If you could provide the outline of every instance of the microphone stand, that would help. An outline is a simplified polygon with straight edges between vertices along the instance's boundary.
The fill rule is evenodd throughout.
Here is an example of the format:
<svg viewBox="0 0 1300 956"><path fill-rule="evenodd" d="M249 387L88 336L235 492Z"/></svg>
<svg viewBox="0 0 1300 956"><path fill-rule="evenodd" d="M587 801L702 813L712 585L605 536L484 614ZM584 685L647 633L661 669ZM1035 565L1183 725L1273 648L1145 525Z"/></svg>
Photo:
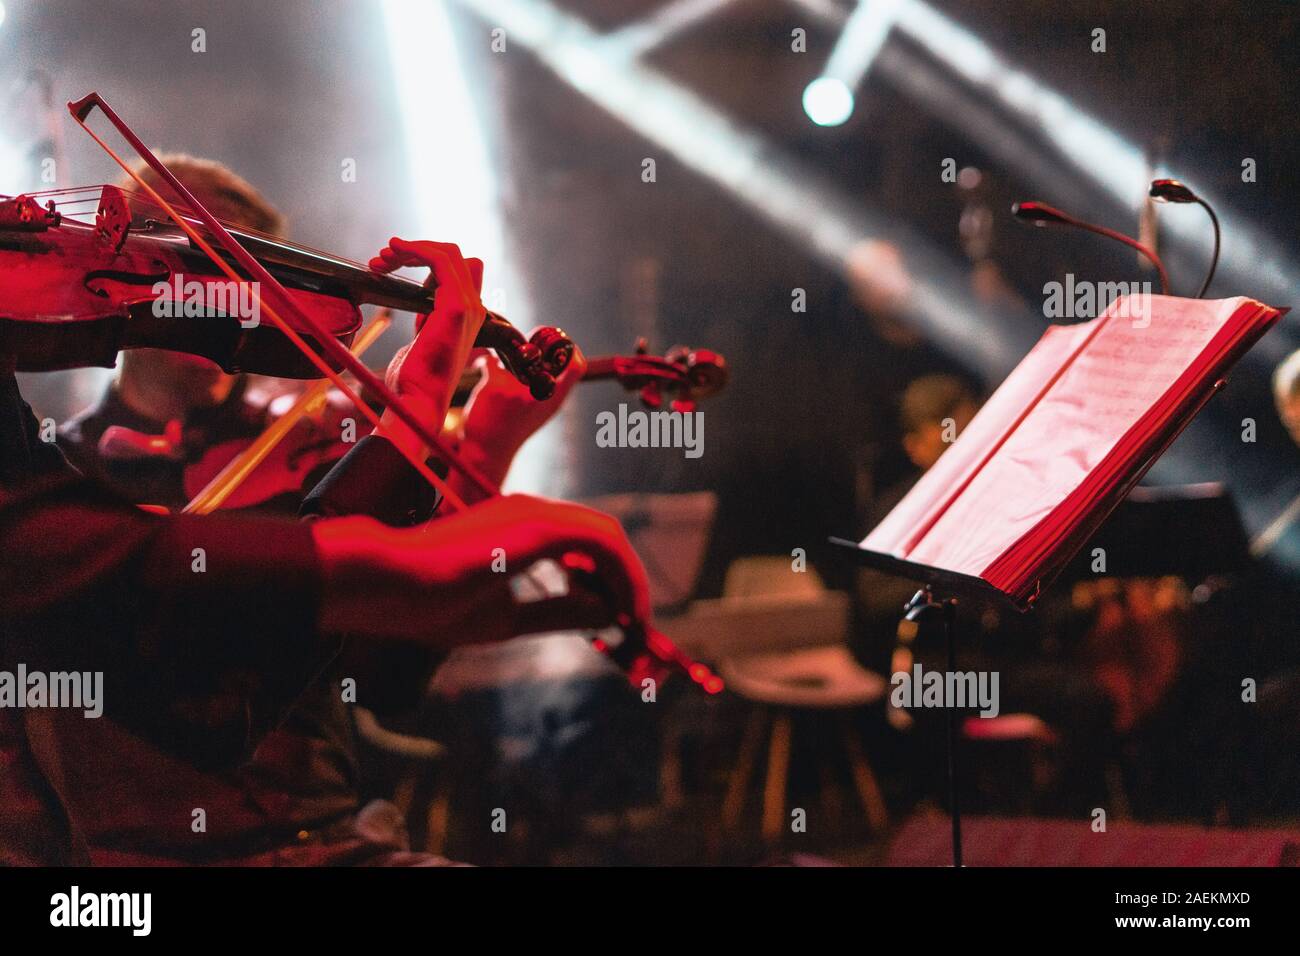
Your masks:
<svg viewBox="0 0 1300 956"><path fill-rule="evenodd" d="M1046 204L1034 201L1015 203L1012 207L1012 214L1017 218L1035 225L1041 226L1051 223L1071 226L1097 234L1121 243L1137 251L1154 264L1158 274L1163 295L1169 295L1169 285L1167 273L1162 262L1153 250L1124 234L1112 229L1079 219Z"/></svg>
<svg viewBox="0 0 1300 956"><path fill-rule="evenodd" d="M1210 284L1216 271L1220 253L1221 233L1219 221L1216 214L1208 203L1183 183L1174 179L1158 179L1151 182L1149 196L1159 202L1169 202L1182 204L1195 203L1201 205L1210 217L1214 234L1213 254L1207 274L1197 294L1197 298L1204 298Z"/></svg>

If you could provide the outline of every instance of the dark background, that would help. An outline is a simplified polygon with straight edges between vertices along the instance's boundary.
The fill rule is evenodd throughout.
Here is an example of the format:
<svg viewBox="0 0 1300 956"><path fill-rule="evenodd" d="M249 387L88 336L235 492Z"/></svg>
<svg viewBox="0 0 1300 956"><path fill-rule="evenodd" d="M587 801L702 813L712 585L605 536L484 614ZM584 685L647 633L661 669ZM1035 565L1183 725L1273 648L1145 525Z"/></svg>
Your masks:
<svg viewBox="0 0 1300 956"><path fill-rule="evenodd" d="M643 23L672 5L652 0L559 0L557 4L468 2L447 4L476 115L482 123L510 258L520 278L509 296L533 322L563 325L591 355L626 349L642 334L658 349L683 342L724 352L733 374L729 389L705 407L705 454L691 461L672 448L629 455L595 447L594 414L626 398L609 384L585 388L539 447L521 485L577 495L624 490L718 490L722 504L704 589L716 590L725 563L737 554L809 548L834 581L838 569L817 550L827 534L861 535L867 501L902 473L895 423L897 394L910 378L930 370L956 370L991 389L1042 330L1042 284L1064 278L1147 279L1130 254L1089 235L1029 230L1006 215L1013 199L1037 198L1134 233L1144 178L1123 185L1127 199L1097 185L1121 171L1105 148L1050 142L1036 122L984 88L972 87L944 57L897 28L859 87L855 115L841 128L816 128L802 112L801 92L826 61L849 3L747 0L725 3L646 54L640 65L699 97L759 139L758 162L811 195L802 234L693 168L688 156L633 130L557 77L504 12L579 18L600 35ZM0 192L25 190L44 146L41 105L26 79L38 69L58 104L97 88L150 144L222 160L253 182L287 214L296 239L364 260L391 235L416 235L428 224L413 209L422 164L403 158L412 123L430 124L441 149L455 150L457 130L443 127L446 91L432 62L415 99L427 108L403 115L380 4L367 2L108 3L8 0L0 38L0 138L23 157ZM1225 224L1225 258L1213 291L1287 305L1297 300L1297 8L1292 2L936 2L923 6L987 46L1007 69L996 82L1014 99L1014 70L1067 100L1064 116L1087 115L1215 200ZM1231 484L1252 530L1258 531L1295 495L1298 454L1277 423L1267 385L1271 368L1300 341L1293 318L1285 321L1240 367L1230 387L1151 476L1158 481L1224 480ZM913 280L945 304L896 328L868 309L843 257L808 242L827 212L876 227L899 248ZM966 199L938 174L946 156L984 171L982 200L994 214L992 258L1024 306L987 305L973 293L957 226ZM63 418L94 396L104 372L29 378L23 387L43 413ZM114 179L111 164L61 113L64 144L58 186ZM1201 246L1161 238L1176 291L1194 292L1208 253L1208 225ZM357 159L358 182L340 182L341 157ZM191 53L190 30L206 29L208 53ZM423 183L436 196L454 197L458 182ZM1239 441L1244 417L1258 422L1258 442ZM1241 158L1257 160L1257 182L1241 182ZM1164 213L1197 229L1199 208ZM492 53L490 30L506 29L507 51ZM790 51L795 28L807 30L807 53ZM807 312L789 308L794 288L807 290ZM445 221L437 238L459 239L462 224ZM656 182L640 178L646 157L657 160ZM1089 48L1097 27L1106 30L1106 53ZM1294 535L1278 554L1300 561ZM389 333L387 352L399 345L408 327Z"/></svg>

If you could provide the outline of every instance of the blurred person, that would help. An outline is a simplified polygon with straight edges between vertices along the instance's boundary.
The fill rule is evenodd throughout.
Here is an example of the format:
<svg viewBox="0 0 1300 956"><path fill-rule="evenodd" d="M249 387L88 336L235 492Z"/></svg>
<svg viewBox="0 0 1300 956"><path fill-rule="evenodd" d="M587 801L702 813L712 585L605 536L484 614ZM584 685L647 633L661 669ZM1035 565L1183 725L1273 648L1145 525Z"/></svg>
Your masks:
<svg viewBox="0 0 1300 956"><path fill-rule="evenodd" d="M1044 649L1055 646L1059 622L1049 600L1032 615L1012 614L991 602L963 601L957 640L957 669L999 673L999 714L1029 713L1040 719L1063 741L1064 767L1053 796L1075 811L1094 804L1104 790L1103 768L1110 738L1110 707L1102 687L1078 665ZM883 519L959 437L981 407L978 393L958 376L931 373L910 382L899 399L900 443L914 471L878 499L872 525ZM858 574L856 593L862 658L867 665L888 674L909 673L919 661L922 671L947 672L947 648L940 628L918 628L902 623L903 608L920 587L914 582L864 568ZM927 793L943 793L944 769L932 757L943 752L944 713L894 707L890 701L886 709L887 721L910 741L914 786Z"/></svg>
<svg viewBox="0 0 1300 956"><path fill-rule="evenodd" d="M1257 628L1258 664L1250 670L1258 673L1258 703L1246 712L1255 718L1250 724L1251 776L1243 789L1253 795L1250 810L1270 817L1300 813L1300 651L1294 639L1295 622L1300 614L1300 597L1296 593L1294 578L1280 567L1265 565L1259 569L1256 598L1249 603ZM1300 350L1296 350L1279 363L1272 376L1272 391L1278 415L1295 445L1300 448ZM1300 498L1295 498L1278 520L1275 542L1294 528L1300 518ZM1290 494L1295 494L1294 482Z"/></svg>
<svg viewBox="0 0 1300 956"><path fill-rule="evenodd" d="M959 436L978 411L980 402L974 388L957 376L946 374L930 374L916 378L906 386L899 400L900 445L912 470L901 480L880 494L872 504L866 531L878 524ZM890 633L890 627L897 622L899 610L916 591L915 584L865 567L858 571L856 588L859 612L867 623L868 633ZM878 651L873 656L878 670L885 664Z"/></svg>
<svg viewBox="0 0 1300 956"><path fill-rule="evenodd" d="M1282 361L1274 371L1272 381L1274 398L1279 416L1295 443L1300 447L1300 350L1297 350Z"/></svg>
<svg viewBox="0 0 1300 956"><path fill-rule="evenodd" d="M615 524L584 508L515 496L490 501L422 532L388 528L360 514L392 509L388 498L410 496L415 474L394 449L414 439L389 415L310 496L304 512L319 519L307 525L261 518L162 517L142 514L71 472L57 446L39 441L34 418L7 374L0 432L0 521L9 547L0 558L0 654L5 665L46 661L112 664L111 717L97 722L55 710L0 713L0 751L9 769L0 783L0 860L8 862L437 862L406 853L399 820L360 808L349 764L350 732L326 673L344 645L326 634L351 633L447 648L465 641L496 640L610 613L585 603L582 593L515 609L501 574L474 585L489 569L472 542L502 544L521 563L575 549L593 554L615 590L649 613L643 575ZM444 290L420 337L396 357L388 373L394 389L440 424L484 312L477 296L483 268L451 245L393 240L372 265L385 271L404 265L429 265ZM238 399L236 377L207 369L189 377L167 352L130 362L118 398L132 414L162 416L215 409ZM524 433L553 413L557 403L542 404L529 415L501 413L504 370L488 366L459 439L481 463L503 474ZM557 399L582 375L580 355L557 387ZM210 182L241 184L210 164L199 165ZM195 575L191 546L198 541L211 565ZM254 213L257 196L233 189Z"/></svg>
<svg viewBox="0 0 1300 956"><path fill-rule="evenodd" d="M900 422L903 430L902 445L907 457L919 471L908 486L936 463L939 458L958 437L978 411L980 402L973 389L965 382L953 375L939 374L923 376L909 384L900 399Z"/></svg>
<svg viewBox="0 0 1300 956"><path fill-rule="evenodd" d="M225 373L215 362L200 356L162 349L130 349L120 354L117 372L97 402L58 427L59 445L77 468L138 502L176 509L188 502L184 479L185 471L215 445L256 437L271 421L267 409L247 400L249 376ZM220 163L176 152L158 157L219 220L278 238L285 238L286 222L282 214L248 182ZM268 510L294 514L305 491L328 471L328 464L282 500L269 502ZM180 201L152 169L140 162L134 170L170 202ZM136 442L121 440L100 446L110 426L120 436L135 436ZM135 182L125 177L117 186L130 190Z"/></svg>

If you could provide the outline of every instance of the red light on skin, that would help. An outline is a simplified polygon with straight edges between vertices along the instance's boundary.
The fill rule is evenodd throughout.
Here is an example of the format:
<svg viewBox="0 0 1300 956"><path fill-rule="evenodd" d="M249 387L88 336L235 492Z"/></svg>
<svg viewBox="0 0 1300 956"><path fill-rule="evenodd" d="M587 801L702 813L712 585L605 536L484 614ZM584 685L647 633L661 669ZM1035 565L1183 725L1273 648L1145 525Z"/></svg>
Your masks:
<svg viewBox="0 0 1300 956"><path fill-rule="evenodd" d="M705 691L711 695L720 693L724 688L724 683L721 678L714 676L710 676L703 684Z"/></svg>
<svg viewBox="0 0 1300 956"><path fill-rule="evenodd" d="M563 555L561 562L566 569L593 575L597 572L596 562L588 555L578 552L568 552Z"/></svg>
<svg viewBox="0 0 1300 956"><path fill-rule="evenodd" d="M592 641L593 646L598 652L605 653L608 649L608 645L603 639L597 638Z"/></svg>

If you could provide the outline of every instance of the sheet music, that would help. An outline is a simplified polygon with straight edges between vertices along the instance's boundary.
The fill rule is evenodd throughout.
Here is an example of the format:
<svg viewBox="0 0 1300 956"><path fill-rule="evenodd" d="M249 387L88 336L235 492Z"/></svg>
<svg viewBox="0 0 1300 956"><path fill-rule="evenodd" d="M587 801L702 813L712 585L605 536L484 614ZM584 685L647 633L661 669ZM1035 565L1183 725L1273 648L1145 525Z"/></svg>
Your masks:
<svg viewBox="0 0 1300 956"><path fill-rule="evenodd" d="M905 556L910 560L978 576L999 556L1051 514L1068 495L1089 479L1102 461L1151 409L1161 403L1248 299L1241 298L1211 302L1152 295L1142 321L1116 314L1126 300L1117 300L1103 317L1074 329L1096 328L1095 338L1087 344L952 502L947 505ZM1041 378L1041 369L1031 369L1031 373Z"/></svg>
<svg viewBox="0 0 1300 956"><path fill-rule="evenodd" d="M861 543L863 547L905 558L995 449L999 447L1089 332L1086 326L1051 326L969 423L958 439L926 473L890 513Z"/></svg>

